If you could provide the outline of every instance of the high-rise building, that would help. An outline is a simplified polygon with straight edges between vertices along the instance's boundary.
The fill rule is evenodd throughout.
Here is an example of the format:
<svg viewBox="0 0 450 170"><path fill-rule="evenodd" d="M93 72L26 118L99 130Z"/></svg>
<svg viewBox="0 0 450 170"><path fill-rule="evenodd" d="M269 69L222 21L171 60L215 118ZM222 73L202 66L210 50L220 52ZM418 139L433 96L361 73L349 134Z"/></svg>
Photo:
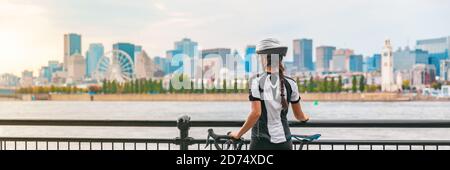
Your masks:
<svg viewBox="0 0 450 170"><path fill-rule="evenodd" d="M188 62L189 66L186 66L186 69L189 69L190 65L194 64L194 58L198 56L198 43L193 41L189 38L185 38L180 41L175 42L174 44L174 48L175 49L166 51L166 59L168 60L169 66L169 73L177 72L181 72L182 71L187 74L192 75L194 71L194 67L191 67L190 70L184 70L184 62ZM190 60L187 59L186 56L190 58Z"/></svg>
<svg viewBox="0 0 450 170"><path fill-rule="evenodd" d="M135 52L134 50L135 54L136 55L142 52L143 50L142 46L140 45L135 45Z"/></svg>
<svg viewBox="0 0 450 170"><path fill-rule="evenodd" d="M440 67L440 74L441 72L440 80L445 81L450 81L450 59L446 59L448 60L441 60Z"/></svg>
<svg viewBox="0 0 450 170"><path fill-rule="evenodd" d="M349 71L352 72L363 72L363 55L350 55L349 60Z"/></svg>
<svg viewBox="0 0 450 170"><path fill-rule="evenodd" d="M70 83L78 83L83 81L85 75L86 67L86 62L83 56L81 55L73 55L68 59L67 72L67 82Z"/></svg>
<svg viewBox="0 0 450 170"><path fill-rule="evenodd" d="M450 55L450 50L449 52L450 44L450 36L448 37L435 38L431 39L419 40L416 43L416 48L419 49L426 51L429 53L429 61L428 63L433 65L436 67L437 75L438 76L440 76L440 61L443 60L448 59Z"/></svg>
<svg viewBox="0 0 450 170"><path fill-rule="evenodd" d="M338 49L334 51L332 59L330 62L330 71L335 72L349 72L350 70L350 56L354 54L353 50L349 49Z"/></svg>
<svg viewBox="0 0 450 170"><path fill-rule="evenodd" d="M48 84L51 80L51 74L50 70L48 66L42 66L39 71L38 84L43 85Z"/></svg>
<svg viewBox="0 0 450 170"><path fill-rule="evenodd" d="M385 40L384 49L383 47L382 54L382 64L381 68L382 72L382 91L387 92L394 92L398 90L395 83L394 78L393 58L392 46L391 45L390 40Z"/></svg>
<svg viewBox="0 0 450 170"><path fill-rule="evenodd" d="M198 43L191 40L192 39L186 38L184 38L180 41L175 42L175 50L177 50L181 51L181 53L186 55L192 58L197 55L198 55Z"/></svg>
<svg viewBox="0 0 450 170"><path fill-rule="evenodd" d="M166 58L158 56L154 57L155 72L154 75L156 77L162 77L167 74L169 73L170 65L169 60Z"/></svg>
<svg viewBox="0 0 450 170"><path fill-rule="evenodd" d="M123 65L135 68L135 55L136 47L134 44L130 43L123 42L119 42L114 44L113 45L113 50L118 50L123 52L129 56L131 61L126 60L122 60L120 64ZM134 69L127 69L128 74L130 75L134 75L136 73L132 71L136 70ZM119 53L114 53L114 55L117 55ZM127 62L132 62L130 63L125 63Z"/></svg>
<svg viewBox="0 0 450 170"><path fill-rule="evenodd" d="M256 46L254 45L247 45L247 47L245 49L244 64L245 68L245 72L248 73L255 71L256 71L257 63L256 50ZM254 67L256 68L253 68Z"/></svg>
<svg viewBox="0 0 450 170"><path fill-rule="evenodd" d="M58 72L62 72L63 70L63 64L58 62L59 61L52 60L50 61L48 61L48 66L50 74L50 82L54 82L53 77L54 79L54 74Z"/></svg>
<svg viewBox="0 0 450 170"><path fill-rule="evenodd" d="M82 50L82 46L81 43L82 43L81 39L81 35L73 33L69 33L64 35L64 70L68 70L66 69L67 67L68 59L70 56L77 55L81 55Z"/></svg>
<svg viewBox="0 0 450 170"><path fill-rule="evenodd" d="M213 49L205 49L201 51L201 58L202 56L201 66L199 70L201 70L201 76L202 80L205 80L218 81L218 77L225 78L224 75L219 75L221 76L217 77L209 73L216 73L223 68L227 68L227 62L231 61L233 60L228 59L228 57L232 57L231 53L231 49L225 48L215 48Z"/></svg>
<svg viewBox="0 0 450 170"><path fill-rule="evenodd" d="M135 59L135 45L131 43L119 42L114 44L113 45L113 50L120 50L124 52L128 55L129 55L129 56L133 63L134 63Z"/></svg>
<svg viewBox="0 0 450 170"><path fill-rule="evenodd" d="M34 85L34 80L33 73L32 71L24 70L22 73L21 82L21 86L24 87L30 87Z"/></svg>
<svg viewBox="0 0 450 170"><path fill-rule="evenodd" d="M94 43L89 45L89 49L86 53L86 77L92 78L93 74L95 71L100 60L104 55L104 48L102 44L100 43Z"/></svg>
<svg viewBox="0 0 450 170"><path fill-rule="evenodd" d="M367 66L367 72L373 72L380 71L381 69L381 54L375 54L370 57L368 57L366 62Z"/></svg>
<svg viewBox="0 0 450 170"><path fill-rule="evenodd" d="M298 39L293 41L293 56L294 66L298 68L296 69L299 71L310 71L314 70L313 57L313 43L312 39Z"/></svg>
<svg viewBox="0 0 450 170"><path fill-rule="evenodd" d="M435 65L423 64L417 64L413 66L412 72L411 85L417 89L422 89L429 85L435 81L436 73L436 68L433 66Z"/></svg>
<svg viewBox="0 0 450 170"><path fill-rule="evenodd" d="M182 68L183 66L183 56L181 51L179 50L170 50L166 51L166 59L168 60L169 68L168 73L172 73Z"/></svg>
<svg viewBox="0 0 450 170"><path fill-rule="evenodd" d="M333 54L336 49L336 47L330 46L318 46L320 47L316 47L316 71L319 72L326 72L330 71L330 62L333 56Z"/></svg>
<svg viewBox="0 0 450 170"><path fill-rule="evenodd" d="M231 56L231 49L227 48L214 48L212 49L205 49L201 51L201 55L203 59L206 58L214 58L218 57L221 58L222 66L223 67L225 67L227 63L227 57Z"/></svg>
<svg viewBox="0 0 450 170"><path fill-rule="evenodd" d="M147 54L145 51L143 51L138 53L137 52L135 65L136 71L136 78L139 79L145 79L152 78L154 73L154 68L155 68L152 60Z"/></svg>
<svg viewBox="0 0 450 170"><path fill-rule="evenodd" d="M407 47L403 49L400 48L396 51L393 53L393 57L394 71L411 70L415 64L428 64L428 52L419 49L413 50L412 50L408 47Z"/></svg>
<svg viewBox="0 0 450 170"><path fill-rule="evenodd" d="M20 82L20 78L12 74L7 73L5 74L0 75L0 87L16 87L18 86Z"/></svg>

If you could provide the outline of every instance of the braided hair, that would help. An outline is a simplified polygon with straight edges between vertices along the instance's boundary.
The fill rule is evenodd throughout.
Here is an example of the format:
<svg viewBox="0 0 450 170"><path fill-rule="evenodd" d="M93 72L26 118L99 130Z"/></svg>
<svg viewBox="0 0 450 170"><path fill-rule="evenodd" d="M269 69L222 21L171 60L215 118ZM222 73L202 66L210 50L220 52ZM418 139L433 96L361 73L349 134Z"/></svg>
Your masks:
<svg viewBox="0 0 450 170"><path fill-rule="evenodd" d="M272 55L277 55L279 56L278 65L278 69L279 69L278 73L279 73L280 86L279 90L280 88L281 99L281 103L283 110L287 110L288 108L288 103L286 98L285 89L285 77L284 73L285 69L282 63L282 58L283 60L284 56L279 54L274 54ZM265 56L267 62L266 63L266 67L271 67L272 62L271 59L270 54L269 54Z"/></svg>
<svg viewBox="0 0 450 170"><path fill-rule="evenodd" d="M283 59L287 52L287 48L286 46L282 46L280 42L276 39L271 38L267 38L267 39L262 40L258 45L256 52L258 54L263 54L267 56L263 57L267 60L266 67L271 67L271 55L277 55L279 56L278 65L279 73L280 85L281 99L281 103L284 111L288 109L288 103L286 98L285 97L286 95L284 91L285 91L285 81L284 70L285 70L282 63L282 59Z"/></svg>

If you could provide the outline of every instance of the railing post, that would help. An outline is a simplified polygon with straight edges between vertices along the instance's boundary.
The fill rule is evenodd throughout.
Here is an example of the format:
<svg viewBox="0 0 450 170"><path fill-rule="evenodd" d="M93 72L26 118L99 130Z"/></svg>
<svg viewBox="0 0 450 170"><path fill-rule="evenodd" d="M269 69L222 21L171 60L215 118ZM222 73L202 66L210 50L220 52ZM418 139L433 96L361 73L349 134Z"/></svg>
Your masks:
<svg viewBox="0 0 450 170"><path fill-rule="evenodd" d="M180 145L180 150L188 150L188 146L189 146L192 139L192 138L189 137L189 130L191 125L190 122L190 118L188 115L184 115L179 118L178 117L177 126L180 132L180 136L178 137L177 138L177 144Z"/></svg>

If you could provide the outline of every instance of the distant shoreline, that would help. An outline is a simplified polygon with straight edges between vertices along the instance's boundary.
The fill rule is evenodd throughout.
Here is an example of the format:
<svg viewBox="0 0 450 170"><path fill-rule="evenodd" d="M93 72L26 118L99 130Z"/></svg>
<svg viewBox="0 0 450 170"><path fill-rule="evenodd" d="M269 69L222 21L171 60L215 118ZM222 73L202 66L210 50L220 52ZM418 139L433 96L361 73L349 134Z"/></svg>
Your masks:
<svg viewBox="0 0 450 170"><path fill-rule="evenodd" d="M5 98L0 98L0 101L31 101L35 100L58 101L194 101L198 102L219 101L248 101L248 94L244 93L235 94L231 93L232 94L100 94L96 95L82 94L52 94L30 95L21 95L16 97L19 99ZM301 93L302 101L317 101L340 102L396 102L419 101L450 101L450 98L438 98L427 96L409 94L389 93Z"/></svg>

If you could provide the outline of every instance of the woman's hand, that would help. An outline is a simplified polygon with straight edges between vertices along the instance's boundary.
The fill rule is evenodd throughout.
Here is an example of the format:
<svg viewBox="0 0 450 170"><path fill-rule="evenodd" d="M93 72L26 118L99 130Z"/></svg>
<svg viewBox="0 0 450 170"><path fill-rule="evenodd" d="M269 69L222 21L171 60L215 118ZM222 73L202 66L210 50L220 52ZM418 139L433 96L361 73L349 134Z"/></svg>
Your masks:
<svg viewBox="0 0 450 170"><path fill-rule="evenodd" d="M231 138L236 139L240 139L241 137L238 132L230 132L232 133L228 134Z"/></svg>
<svg viewBox="0 0 450 170"><path fill-rule="evenodd" d="M304 123L308 122L310 118L309 115L305 114L304 119L300 120L303 124Z"/></svg>

